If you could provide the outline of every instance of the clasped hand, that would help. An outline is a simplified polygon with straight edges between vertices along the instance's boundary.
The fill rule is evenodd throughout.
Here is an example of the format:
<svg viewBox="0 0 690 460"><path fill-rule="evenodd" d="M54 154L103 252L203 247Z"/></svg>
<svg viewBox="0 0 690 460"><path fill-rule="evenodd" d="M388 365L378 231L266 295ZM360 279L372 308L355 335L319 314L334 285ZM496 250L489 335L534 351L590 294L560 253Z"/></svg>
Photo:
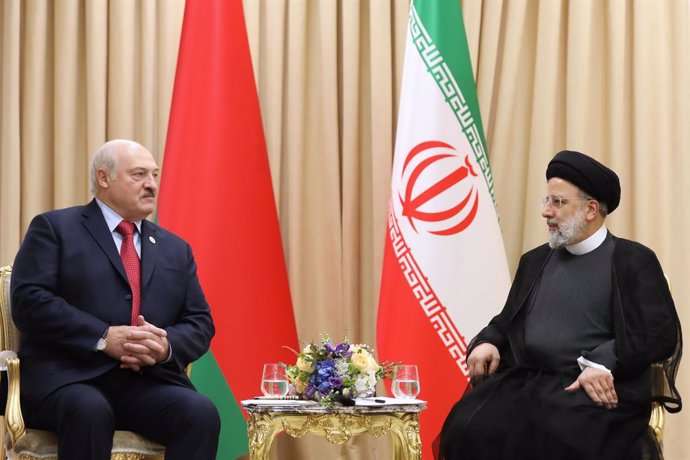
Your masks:
<svg viewBox="0 0 690 460"><path fill-rule="evenodd" d="M147 322L141 314L137 319L137 326L111 326L108 332L105 353L109 356L121 362L120 368L127 368L139 373L142 367L151 366L166 359L169 354L169 345L166 331Z"/></svg>

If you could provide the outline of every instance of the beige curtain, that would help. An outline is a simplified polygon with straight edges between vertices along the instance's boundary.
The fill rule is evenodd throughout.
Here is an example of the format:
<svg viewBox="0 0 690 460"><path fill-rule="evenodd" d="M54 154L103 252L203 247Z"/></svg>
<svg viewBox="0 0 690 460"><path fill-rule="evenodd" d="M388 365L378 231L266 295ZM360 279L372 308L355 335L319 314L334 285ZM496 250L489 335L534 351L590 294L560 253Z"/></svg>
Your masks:
<svg viewBox="0 0 690 460"><path fill-rule="evenodd" d="M580 149L610 164L621 176L623 195L621 206L606 222L616 235L635 239L655 249L670 279L683 325L690 324L689 256L690 212L690 38L687 0L463 0L463 8L509 262L513 270L521 253L545 240L545 229L537 204L545 189L544 169L552 154L563 148ZM322 331L374 344L377 301L408 5L408 0L244 0L246 16L300 339L313 341ZM143 143L162 159L184 0L0 0L0 264L11 262L32 215L48 209L84 203L89 198L86 174L89 156L104 139L127 136ZM339 448L316 439L295 441L282 436L273 453L281 458L391 458L387 440L364 437ZM665 444L667 460L690 458L690 442L681 434L689 419L686 411L668 417ZM679 380L681 393L690 398L690 372L683 366Z"/></svg>
<svg viewBox="0 0 690 460"><path fill-rule="evenodd" d="M0 115L0 260L4 263L11 262L31 218L36 214L49 209L84 203L89 197L87 174L90 155L107 139L122 137L137 139L161 157L163 153L184 3L180 1L137 0L0 0Z"/></svg>

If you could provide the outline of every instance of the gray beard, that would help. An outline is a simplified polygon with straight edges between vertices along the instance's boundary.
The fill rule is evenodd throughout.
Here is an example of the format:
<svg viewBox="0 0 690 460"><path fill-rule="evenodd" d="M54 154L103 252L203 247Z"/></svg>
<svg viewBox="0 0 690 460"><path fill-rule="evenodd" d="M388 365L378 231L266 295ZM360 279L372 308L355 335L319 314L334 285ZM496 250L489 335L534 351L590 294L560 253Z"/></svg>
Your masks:
<svg viewBox="0 0 690 460"><path fill-rule="evenodd" d="M559 224L558 231L556 232L549 231L548 238L548 244L553 249L559 249L575 242L578 237L583 231L586 225L586 221L584 209L580 208L574 215L564 220ZM547 220L547 224L556 223L555 220Z"/></svg>

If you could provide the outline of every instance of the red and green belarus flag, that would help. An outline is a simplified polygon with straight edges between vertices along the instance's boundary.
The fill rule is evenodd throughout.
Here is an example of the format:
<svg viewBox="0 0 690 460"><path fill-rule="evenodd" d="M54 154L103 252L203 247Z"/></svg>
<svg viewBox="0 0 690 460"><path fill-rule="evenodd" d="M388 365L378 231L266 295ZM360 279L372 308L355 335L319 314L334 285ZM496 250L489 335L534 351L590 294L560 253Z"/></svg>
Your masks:
<svg viewBox="0 0 690 460"><path fill-rule="evenodd" d="M438 434L449 411L465 390L468 376L466 361L467 342L502 308L509 288L509 273L494 198L494 185L488 159L459 0L413 0L411 4L397 132L377 329L377 346L380 359L418 364L421 386L420 399L428 400L428 409L422 413L420 423L424 458L431 458L431 443Z"/></svg>
<svg viewBox="0 0 690 460"><path fill-rule="evenodd" d="M161 224L182 237L192 245L202 286L209 302L217 331L209 352L192 366L192 381L200 391L210 397L218 406L222 420L221 440L217 458L227 460L243 455L248 451L246 423L238 402L259 394L262 366L266 362L291 361L295 358L283 346L297 349L298 343L257 94L245 26L242 2L238 0L187 0L183 25L163 169L158 215Z"/></svg>

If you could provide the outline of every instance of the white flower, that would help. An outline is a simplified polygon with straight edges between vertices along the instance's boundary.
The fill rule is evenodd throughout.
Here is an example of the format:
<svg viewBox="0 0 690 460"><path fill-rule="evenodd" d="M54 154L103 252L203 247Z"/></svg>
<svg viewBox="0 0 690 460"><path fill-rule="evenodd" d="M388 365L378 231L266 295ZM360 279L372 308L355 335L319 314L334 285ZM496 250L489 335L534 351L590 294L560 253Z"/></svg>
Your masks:
<svg viewBox="0 0 690 460"><path fill-rule="evenodd" d="M369 388L369 379L364 375L357 378L355 384L355 390L358 395L366 392Z"/></svg>
<svg viewBox="0 0 690 460"><path fill-rule="evenodd" d="M369 371L367 375L368 375L368 381L370 390L371 389L375 388L377 381L376 372L374 371Z"/></svg>
<svg viewBox="0 0 690 460"><path fill-rule="evenodd" d="M376 361L373 355L369 354L368 359L367 371L372 372L374 373L378 371L380 366L379 365Z"/></svg>
<svg viewBox="0 0 690 460"><path fill-rule="evenodd" d="M335 360L335 362L334 366L337 374L342 377L348 375L349 365L347 359L341 358Z"/></svg>

